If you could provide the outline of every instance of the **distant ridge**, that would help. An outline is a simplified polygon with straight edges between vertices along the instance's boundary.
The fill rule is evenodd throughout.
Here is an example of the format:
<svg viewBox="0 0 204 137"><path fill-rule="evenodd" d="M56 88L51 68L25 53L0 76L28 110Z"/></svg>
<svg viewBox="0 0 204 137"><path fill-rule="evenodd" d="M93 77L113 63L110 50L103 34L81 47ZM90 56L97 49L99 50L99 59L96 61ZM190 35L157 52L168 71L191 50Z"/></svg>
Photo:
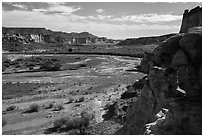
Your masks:
<svg viewBox="0 0 204 137"><path fill-rule="evenodd" d="M31 42L44 43L49 43L64 42L70 44L84 44L102 42L113 43L114 41L114 40L106 38L107 37L99 37L92 34L88 32L82 32L78 33L74 32L69 33L60 31L53 31L49 29L44 28L26 27L2 27L3 41L14 42L27 43Z"/></svg>

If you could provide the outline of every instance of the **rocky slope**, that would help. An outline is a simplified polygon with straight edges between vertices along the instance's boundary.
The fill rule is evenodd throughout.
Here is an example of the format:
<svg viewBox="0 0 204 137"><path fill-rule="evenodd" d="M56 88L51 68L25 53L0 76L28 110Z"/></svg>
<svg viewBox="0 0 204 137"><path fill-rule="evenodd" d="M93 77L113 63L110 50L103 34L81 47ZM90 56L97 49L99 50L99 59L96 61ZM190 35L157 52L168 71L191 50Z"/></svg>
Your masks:
<svg viewBox="0 0 204 137"><path fill-rule="evenodd" d="M141 63L140 68L141 71L147 74L147 76L143 81L143 87L141 90L141 94L138 99L129 106L127 110L126 117L126 121L122 128L114 134L144 134L148 135L153 134L162 134L166 135L179 134L202 134L202 27L196 27L190 28L190 24L187 29L189 30L184 33L177 34L167 39L161 43L159 45L153 52L146 55ZM133 90L137 90L136 86Z"/></svg>

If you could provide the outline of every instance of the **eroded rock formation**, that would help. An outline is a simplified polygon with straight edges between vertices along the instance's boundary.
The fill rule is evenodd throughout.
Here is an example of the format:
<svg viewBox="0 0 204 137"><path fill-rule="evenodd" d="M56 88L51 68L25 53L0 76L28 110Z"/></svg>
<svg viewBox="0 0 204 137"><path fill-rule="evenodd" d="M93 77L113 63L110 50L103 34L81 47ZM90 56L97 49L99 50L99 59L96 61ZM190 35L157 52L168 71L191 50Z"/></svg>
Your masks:
<svg viewBox="0 0 204 137"><path fill-rule="evenodd" d="M106 37L100 37L93 35L88 32L74 33L69 33L53 31L43 28L18 28L2 27L2 41L5 42L15 42L22 43L24 44L33 42L40 43L54 43L61 42L69 44L85 44L90 43L105 42L114 43L115 41L111 39L107 39Z"/></svg>
<svg viewBox="0 0 204 137"><path fill-rule="evenodd" d="M202 27L194 27L189 29L184 33L178 34L171 37L167 39L158 45L158 47L154 49L152 53L147 53L142 61L140 66L140 70L148 75L146 79L140 96L128 109L126 115L126 121L124 125L121 129L116 132L116 134L124 134L128 135L135 134L148 134L146 135L155 134L173 135L176 134L202 134ZM192 11L189 12L192 14Z"/></svg>
<svg viewBox="0 0 204 137"><path fill-rule="evenodd" d="M181 28L179 33L184 33L188 31L188 29L196 26L202 26L202 8L198 6L198 7L195 8L189 11L190 10L185 10L183 16Z"/></svg>
<svg viewBox="0 0 204 137"><path fill-rule="evenodd" d="M202 94L202 80L201 76L202 70L201 66L202 56L201 50L202 46L202 30L201 26L196 28L192 28L185 34L179 34L172 37L163 42L153 51L152 55L148 56L149 61L145 61L147 64L144 66L148 66L144 71L148 73L148 77L146 81L145 85L142 90L141 94L137 101L132 104L128 109L126 116L127 120L122 129L121 129L115 134L201 134L202 128L202 108L201 104L202 100L201 98Z"/></svg>

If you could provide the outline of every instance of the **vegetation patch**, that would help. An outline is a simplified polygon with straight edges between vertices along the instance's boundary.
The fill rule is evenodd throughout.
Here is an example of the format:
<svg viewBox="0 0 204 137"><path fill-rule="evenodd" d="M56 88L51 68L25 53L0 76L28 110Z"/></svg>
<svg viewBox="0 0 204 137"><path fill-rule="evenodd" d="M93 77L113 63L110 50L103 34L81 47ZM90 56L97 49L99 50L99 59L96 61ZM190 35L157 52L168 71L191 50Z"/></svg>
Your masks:
<svg viewBox="0 0 204 137"><path fill-rule="evenodd" d="M38 104L34 103L29 106L29 111L30 113L34 112L38 112L40 110L40 106Z"/></svg>
<svg viewBox="0 0 204 137"><path fill-rule="evenodd" d="M12 111L18 108L16 107L18 106L12 105L10 106L5 110L10 111Z"/></svg>
<svg viewBox="0 0 204 137"><path fill-rule="evenodd" d="M54 132L67 132L68 134L72 134L74 135L79 134L83 135L85 134L89 134L89 128L90 122L94 119L94 115L92 113L88 113L84 111L84 112L81 113L81 117L74 118L72 117L66 116L58 119L53 122L53 127L49 129L48 129L44 132L47 134Z"/></svg>

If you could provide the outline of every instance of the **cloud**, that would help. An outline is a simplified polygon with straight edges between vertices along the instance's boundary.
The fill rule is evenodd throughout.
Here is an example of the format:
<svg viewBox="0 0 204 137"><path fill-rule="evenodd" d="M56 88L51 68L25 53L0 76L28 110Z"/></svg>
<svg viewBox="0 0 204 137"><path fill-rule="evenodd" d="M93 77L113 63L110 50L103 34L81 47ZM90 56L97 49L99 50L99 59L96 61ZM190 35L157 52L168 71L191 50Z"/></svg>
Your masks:
<svg viewBox="0 0 204 137"><path fill-rule="evenodd" d="M74 14L70 14L65 17L64 15L60 14L44 14L41 12L25 11L15 10L13 11L3 11L2 14L3 20L2 24L3 26L24 27L45 27L54 30L59 30L67 32L78 32L87 31L94 34L98 36L105 36L109 38L120 38L135 37L142 36L155 35L159 35L172 32L178 32L180 27L178 26L180 25L169 25L153 23L149 24L148 23L132 24L115 24L112 22L106 22L91 20L89 19L90 17L79 16ZM102 16L101 19L103 18Z"/></svg>
<svg viewBox="0 0 204 137"><path fill-rule="evenodd" d="M81 7L79 6L66 6L64 2L46 2L42 3L28 2L17 2L13 3L9 2L4 2L3 5L3 10L8 11L21 10L28 11L41 12L47 14L57 14L68 15L80 10L81 10Z"/></svg>
<svg viewBox="0 0 204 137"><path fill-rule="evenodd" d="M104 21L110 20L109 19L113 17L110 15L98 15L96 16L88 16L86 17L87 19L97 21L97 20L99 21L103 20Z"/></svg>
<svg viewBox="0 0 204 137"><path fill-rule="evenodd" d="M101 9L96 9L97 14L98 13L102 13L106 11L102 9Z"/></svg>
<svg viewBox="0 0 204 137"><path fill-rule="evenodd" d="M141 14L139 15L128 15L113 19L115 21L126 21L139 22L143 23L141 22L168 22L173 21L180 20L182 19L182 15L178 15L166 14Z"/></svg>
<svg viewBox="0 0 204 137"><path fill-rule="evenodd" d="M47 11L43 11L47 14L56 14L69 15L74 12L78 11L82 8L78 7L73 7L69 6L57 5L58 6L55 5L47 9L45 10Z"/></svg>
<svg viewBox="0 0 204 137"><path fill-rule="evenodd" d="M27 9L27 7L23 5L14 3L12 5L15 7L22 9Z"/></svg>

